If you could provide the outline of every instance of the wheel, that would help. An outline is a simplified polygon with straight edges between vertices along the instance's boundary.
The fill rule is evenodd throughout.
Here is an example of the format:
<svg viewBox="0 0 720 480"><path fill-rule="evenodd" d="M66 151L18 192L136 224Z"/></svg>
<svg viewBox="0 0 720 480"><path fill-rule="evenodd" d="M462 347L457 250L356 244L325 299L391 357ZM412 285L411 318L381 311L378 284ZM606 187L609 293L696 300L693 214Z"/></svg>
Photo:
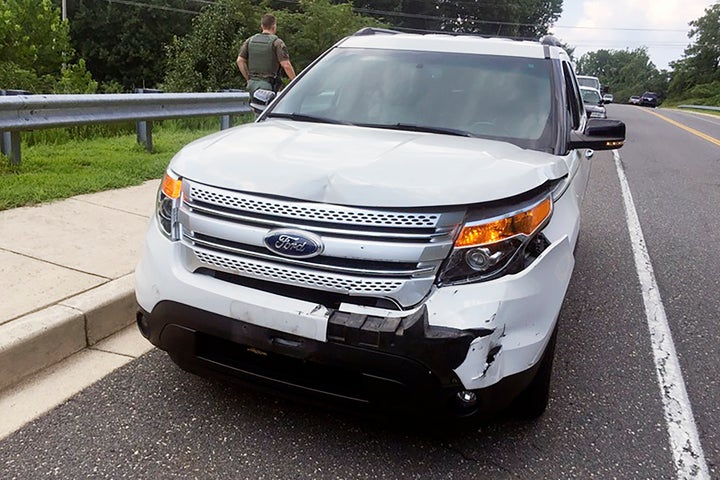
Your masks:
<svg viewBox="0 0 720 480"><path fill-rule="evenodd" d="M536 374L531 382L518 396L513 403L512 409L514 414L518 417L531 420L540 417L545 411L549 402L551 376L554 357L557 333L557 326L556 326L540 361L540 365Z"/></svg>

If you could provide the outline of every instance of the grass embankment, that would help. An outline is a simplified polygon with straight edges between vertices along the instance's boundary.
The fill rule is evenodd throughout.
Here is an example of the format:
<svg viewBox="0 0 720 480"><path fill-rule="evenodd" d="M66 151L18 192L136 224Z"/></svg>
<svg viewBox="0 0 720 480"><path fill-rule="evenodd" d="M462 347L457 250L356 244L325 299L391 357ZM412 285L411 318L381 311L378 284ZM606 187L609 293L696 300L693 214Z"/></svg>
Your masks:
<svg viewBox="0 0 720 480"><path fill-rule="evenodd" d="M153 131L153 153L149 153L136 140L136 135L132 126L100 128L90 133L88 128L39 131L23 135L21 148L22 158L19 167L12 167L5 156L0 156L0 210L36 204L83 194L137 185L147 180L161 177L173 155L191 141L219 130L219 119L207 119L207 121L168 121L155 125Z"/></svg>

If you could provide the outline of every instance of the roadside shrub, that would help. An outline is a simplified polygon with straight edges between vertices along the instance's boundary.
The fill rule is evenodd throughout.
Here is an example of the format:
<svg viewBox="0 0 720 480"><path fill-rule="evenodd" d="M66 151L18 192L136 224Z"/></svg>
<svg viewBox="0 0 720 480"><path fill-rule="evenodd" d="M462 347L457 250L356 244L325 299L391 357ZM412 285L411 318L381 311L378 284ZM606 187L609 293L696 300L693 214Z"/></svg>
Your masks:
<svg viewBox="0 0 720 480"><path fill-rule="evenodd" d="M711 98L720 95L720 81L715 81L711 83L697 85L690 89L687 94L688 97L701 99L706 98Z"/></svg>
<svg viewBox="0 0 720 480"><path fill-rule="evenodd" d="M98 82L94 81L90 72L86 68L84 59L80 59L77 64L63 64L61 68L60 76L53 89L55 94L92 94L97 92Z"/></svg>

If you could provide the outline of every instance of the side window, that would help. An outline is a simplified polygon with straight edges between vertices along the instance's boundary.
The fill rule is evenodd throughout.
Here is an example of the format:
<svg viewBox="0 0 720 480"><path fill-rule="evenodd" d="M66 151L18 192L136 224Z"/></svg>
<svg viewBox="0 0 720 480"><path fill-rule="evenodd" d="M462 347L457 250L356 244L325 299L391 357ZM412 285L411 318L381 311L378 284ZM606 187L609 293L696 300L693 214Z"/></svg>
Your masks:
<svg viewBox="0 0 720 480"><path fill-rule="evenodd" d="M579 92L579 88L574 74L568 63L563 61L562 64L565 81L568 111L572 120L572 129L576 130L580 127L583 105Z"/></svg>

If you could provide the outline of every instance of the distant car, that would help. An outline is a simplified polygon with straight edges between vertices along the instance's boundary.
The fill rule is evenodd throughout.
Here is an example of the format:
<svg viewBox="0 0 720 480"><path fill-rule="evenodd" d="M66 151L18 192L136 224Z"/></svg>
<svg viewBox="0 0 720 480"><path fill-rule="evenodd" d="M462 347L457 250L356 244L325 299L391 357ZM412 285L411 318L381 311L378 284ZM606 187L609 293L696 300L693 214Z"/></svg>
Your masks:
<svg viewBox="0 0 720 480"><path fill-rule="evenodd" d="M642 106L656 107L660 102L657 94L653 92L644 92L640 98L639 104Z"/></svg>
<svg viewBox="0 0 720 480"><path fill-rule="evenodd" d="M639 105L640 103L640 96L631 96L629 99L628 103L630 104Z"/></svg>
<svg viewBox="0 0 720 480"><path fill-rule="evenodd" d="M602 98L605 104L612 103L614 99L613 95L608 93L609 94L604 94Z"/></svg>
<svg viewBox="0 0 720 480"><path fill-rule="evenodd" d="M603 100L598 89L584 86L580 86L581 94L585 105L585 109L589 118L607 118L606 108L603 104Z"/></svg>

